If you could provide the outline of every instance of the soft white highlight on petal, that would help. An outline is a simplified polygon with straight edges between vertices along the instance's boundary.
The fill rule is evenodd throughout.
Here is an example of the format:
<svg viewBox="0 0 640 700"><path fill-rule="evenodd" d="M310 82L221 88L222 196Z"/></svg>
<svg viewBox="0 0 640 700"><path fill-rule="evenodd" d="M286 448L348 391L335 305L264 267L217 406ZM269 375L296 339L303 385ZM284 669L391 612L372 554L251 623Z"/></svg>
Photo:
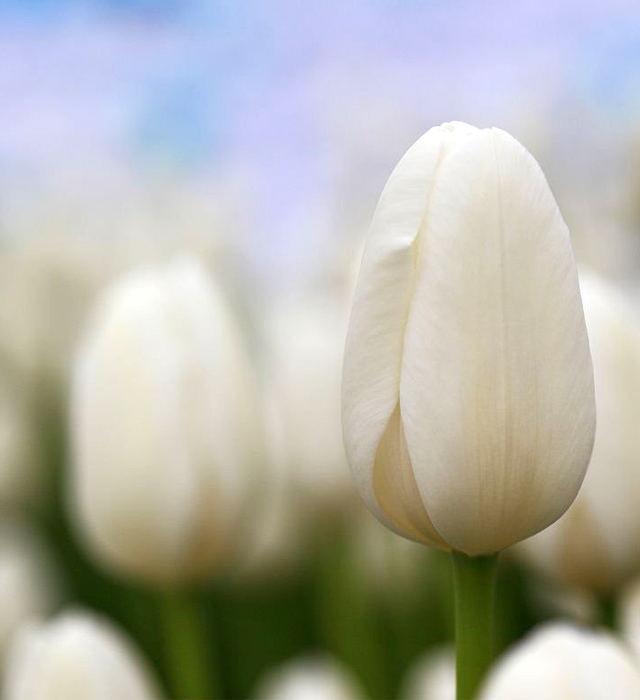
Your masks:
<svg viewBox="0 0 640 700"><path fill-rule="evenodd" d="M85 613L75 612L62 615L50 623L29 625L22 630L11 649L3 685L3 699L13 700L158 700L160 694L148 668L124 636L105 620Z"/></svg>
<svg viewBox="0 0 640 700"><path fill-rule="evenodd" d="M235 324L219 292L196 260L182 257L164 268L139 270L126 276L103 296L77 363L72 404L72 423L74 442L73 504L83 534L100 558L124 571L146 579L168 582L207 575L216 561L224 556L251 477L250 468L255 459L257 425L248 362Z"/></svg>
<svg viewBox="0 0 640 700"><path fill-rule="evenodd" d="M536 631L498 661L491 671L480 696L481 700L599 700L633 700L640 697L640 669L626 648L610 635L584 630L566 625L550 625Z"/></svg>
<svg viewBox="0 0 640 700"><path fill-rule="evenodd" d="M574 498L583 479L592 446L595 419L591 362L575 267L567 229L539 165L520 144L504 132L493 128L469 135L442 163L431 196L420 248L416 286L410 305L403 353L400 404L408 448L419 492L437 532L452 547L472 555L497 551L548 526L564 512Z"/></svg>
<svg viewBox="0 0 640 700"><path fill-rule="evenodd" d="M610 590L640 567L640 435L638 423L640 412L640 328L634 311L621 292L594 275L582 273L581 287L594 367L597 411L598 419L593 453L587 475L575 501L562 518L550 528L523 544L522 554L546 573L567 583L601 591Z"/></svg>

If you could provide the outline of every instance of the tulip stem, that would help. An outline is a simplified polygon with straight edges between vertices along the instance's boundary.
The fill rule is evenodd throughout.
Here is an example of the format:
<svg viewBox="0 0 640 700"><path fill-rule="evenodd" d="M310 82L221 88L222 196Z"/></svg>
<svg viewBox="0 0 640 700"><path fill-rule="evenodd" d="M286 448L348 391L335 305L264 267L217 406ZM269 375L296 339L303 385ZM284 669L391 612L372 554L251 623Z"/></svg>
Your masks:
<svg viewBox="0 0 640 700"><path fill-rule="evenodd" d="M494 657L493 636L494 606L496 575L498 554L473 557L454 551L452 555L454 578L455 604L456 672L456 700L473 700Z"/></svg>
<svg viewBox="0 0 640 700"><path fill-rule="evenodd" d="M203 612L196 598L188 593L176 591L167 591L162 594L161 603L165 653L165 660L173 697L188 700L210 700L215 697L212 673L212 664L209 657L211 650L205 627Z"/></svg>

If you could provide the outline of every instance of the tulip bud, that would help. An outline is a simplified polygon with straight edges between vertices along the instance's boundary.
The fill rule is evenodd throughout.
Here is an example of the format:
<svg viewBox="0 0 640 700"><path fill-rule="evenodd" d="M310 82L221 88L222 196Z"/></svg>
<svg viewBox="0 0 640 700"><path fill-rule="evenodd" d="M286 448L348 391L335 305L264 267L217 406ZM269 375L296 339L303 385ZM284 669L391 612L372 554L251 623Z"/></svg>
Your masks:
<svg viewBox="0 0 640 700"><path fill-rule="evenodd" d="M570 698L596 700L630 700L640 697L640 668L625 647L608 634L588 631L562 624L557 624L544 627L536 631L504 656L491 671L480 696L481 700L564 700Z"/></svg>
<svg viewBox="0 0 640 700"><path fill-rule="evenodd" d="M319 659L310 658L293 661L273 672L260 683L255 697L261 700L360 700L365 697L356 681L347 670L336 663L327 659Z"/></svg>
<svg viewBox="0 0 640 700"><path fill-rule="evenodd" d="M634 312L619 292L595 276L582 275L581 285L594 368L597 411L597 427L593 453L588 472L577 498L564 516L554 525L522 545L521 550L524 556L545 573L561 582L597 591L610 590L640 567L640 431L637 426L640 407L640 326L636 321Z"/></svg>
<svg viewBox="0 0 640 700"><path fill-rule="evenodd" d="M456 700L456 685L455 656L452 649L445 648L430 654L425 658L418 662L411 671L402 696L405 700Z"/></svg>
<svg viewBox="0 0 640 700"><path fill-rule="evenodd" d="M10 651L3 689L4 700L117 700L151 700L161 697L148 668L124 636L105 620L85 613L71 612L60 616L49 623L28 625L18 635Z"/></svg>
<svg viewBox="0 0 640 700"><path fill-rule="evenodd" d="M0 259L0 321L3 348L16 364L32 389L40 393L51 390L58 392L66 381L69 366L78 331L103 276L104 259L89 245L84 244L74 237L63 235L40 235L17 247L4 252Z"/></svg>
<svg viewBox="0 0 640 700"><path fill-rule="evenodd" d="M574 259L567 229L540 167L523 146L503 131L454 123L431 129L411 147L391 175L376 209L358 280L346 344L343 381L343 428L346 450L359 491L370 510L386 525L403 536L441 548L476 555L493 553L543 529L559 517L572 502L582 482L592 448L595 416L592 369Z"/></svg>
<svg viewBox="0 0 640 700"><path fill-rule="evenodd" d="M229 552L252 475L257 436L257 422L250 367L236 325L219 292L196 260L183 258L163 268L132 271L105 293L99 304L76 365L72 402L72 428L74 447L72 502L81 533L96 555L107 564L146 581L169 584L206 577Z"/></svg>

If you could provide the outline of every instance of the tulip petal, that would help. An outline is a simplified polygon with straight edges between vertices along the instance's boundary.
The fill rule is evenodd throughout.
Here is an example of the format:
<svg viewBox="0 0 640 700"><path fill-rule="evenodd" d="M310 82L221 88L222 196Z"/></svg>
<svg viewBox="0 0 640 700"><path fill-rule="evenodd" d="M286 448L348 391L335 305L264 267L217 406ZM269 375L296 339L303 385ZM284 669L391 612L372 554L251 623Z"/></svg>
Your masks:
<svg viewBox="0 0 640 700"><path fill-rule="evenodd" d="M543 174L533 157L511 136L495 128L471 135L443 161L433 190L420 251L416 286L410 308L404 343L400 401L409 454L420 493L437 532L454 548L472 555L494 552L537 532L556 520L573 500L582 481L592 448L595 418L592 368L575 266L568 231Z"/></svg>
<svg viewBox="0 0 640 700"><path fill-rule="evenodd" d="M550 700L590 700L629 699L639 697L640 689L640 673L637 665L629 652L617 639L607 633L588 631L562 622L542 626L533 631L527 638L508 651L492 668L480 694L481 700L536 700L543 698Z"/></svg>
<svg viewBox="0 0 640 700"><path fill-rule="evenodd" d="M374 491L381 510L400 532L414 540L428 544L442 550L450 549L436 531L424 507L419 493L409 457L399 407L397 406L382 437L376 455L374 471Z"/></svg>
<svg viewBox="0 0 640 700"><path fill-rule="evenodd" d="M388 527L408 537L380 506L374 488L373 472L378 447L394 412L398 406L403 339L409 303L413 289L417 249L415 244L424 219L427 199L434 182L436 169L446 150L475 128L457 124L431 129L412 146L393 171L379 201L364 254L354 300L346 344L343 384L343 431L347 456L360 494L371 511Z"/></svg>

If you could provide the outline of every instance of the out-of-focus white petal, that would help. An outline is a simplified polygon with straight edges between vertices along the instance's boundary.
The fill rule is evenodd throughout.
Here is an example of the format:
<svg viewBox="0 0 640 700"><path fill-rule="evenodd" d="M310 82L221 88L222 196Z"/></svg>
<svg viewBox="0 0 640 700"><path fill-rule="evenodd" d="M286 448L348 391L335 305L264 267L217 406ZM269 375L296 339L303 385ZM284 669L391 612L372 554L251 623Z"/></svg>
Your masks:
<svg viewBox="0 0 640 700"><path fill-rule="evenodd" d="M296 302L277 302L269 315L266 370L270 394L281 424L282 456L284 469L305 509L326 512L351 499L354 491L344 450L340 417L341 377L348 309L340 294L305 294Z"/></svg>
<svg viewBox="0 0 640 700"><path fill-rule="evenodd" d="M77 364L72 405L72 423L75 453L71 500L81 531L100 558L122 570L147 579L168 581L204 575L225 551L250 478L251 463L255 463L257 420L251 399L250 368L235 327L219 293L197 261L184 257L166 268L131 272L103 296Z"/></svg>
<svg viewBox="0 0 640 700"><path fill-rule="evenodd" d="M10 700L155 700L162 697L147 666L126 638L106 620L85 613L73 612L62 615L49 623L27 625L17 637L10 653L3 685L3 699Z"/></svg>
<svg viewBox="0 0 640 700"><path fill-rule="evenodd" d="M343 429L346 452L360 493L369 508L384 524L406 536L421 540L434 541L438 539L425 514L419 516L420 526L414 522L410 531L406 531L406 522L415 518L402 511L414 500L415 484L410 474L406 474L405 485L400 484L393 502L382 506L376 496L373 477L377 453L385 431L390 430L395 440L400 440L400 432L388 426L398 407L403 344L408 308L414 285L419 235L425 224L425 215L438 167L444 155L475 128L462 124L450 124L431 129L411 147L393 171L381 195L374 217L363 258L351 314L345 354L343 381Z"/></svg>
<svg viewBox="0 0 640 700"><path fill-rule="evenodd" d="M534 632L498 661L491 671L480 695L481 700L571 700L632 700L640 696L640 669L626 648L610 635L557 624L544 627Z"/></svg>
<svg viewBox="0 0 640 700"><path fill-rule="evenodd" d="M470 135L444 159L431 194L424 234L420 241L416 283L407 321L400 391L401 414L417 487L436 531L450 546L473 556L499 550L548 526L563 513L574 498L583 479L592 447L594 418L592 369L576 271L567 229L539 165L520 144L504 132L493 128Z"/></svg>
<svg viewBox="0 0 640 700"><path fill-rule="evenodd" d="M289 663L267 676L259 685L255 695L258 700L362 700L364 695L357 682L348 670L342 667L336 662L328 659L314 658L302 658Z"/></svg>
<svg viewBox="0 0 640 700"><path fill-rule="evenodd" d="M581 285L594 368L597 412L598 419L593 453L587 474L576 500L557 523L522 545L523 555L547 574L567 583L595 590L609 590L640 567L640 431L637 424L640 411L640 328L634 311L619 291L592 274L581 273Z"/></svg>

